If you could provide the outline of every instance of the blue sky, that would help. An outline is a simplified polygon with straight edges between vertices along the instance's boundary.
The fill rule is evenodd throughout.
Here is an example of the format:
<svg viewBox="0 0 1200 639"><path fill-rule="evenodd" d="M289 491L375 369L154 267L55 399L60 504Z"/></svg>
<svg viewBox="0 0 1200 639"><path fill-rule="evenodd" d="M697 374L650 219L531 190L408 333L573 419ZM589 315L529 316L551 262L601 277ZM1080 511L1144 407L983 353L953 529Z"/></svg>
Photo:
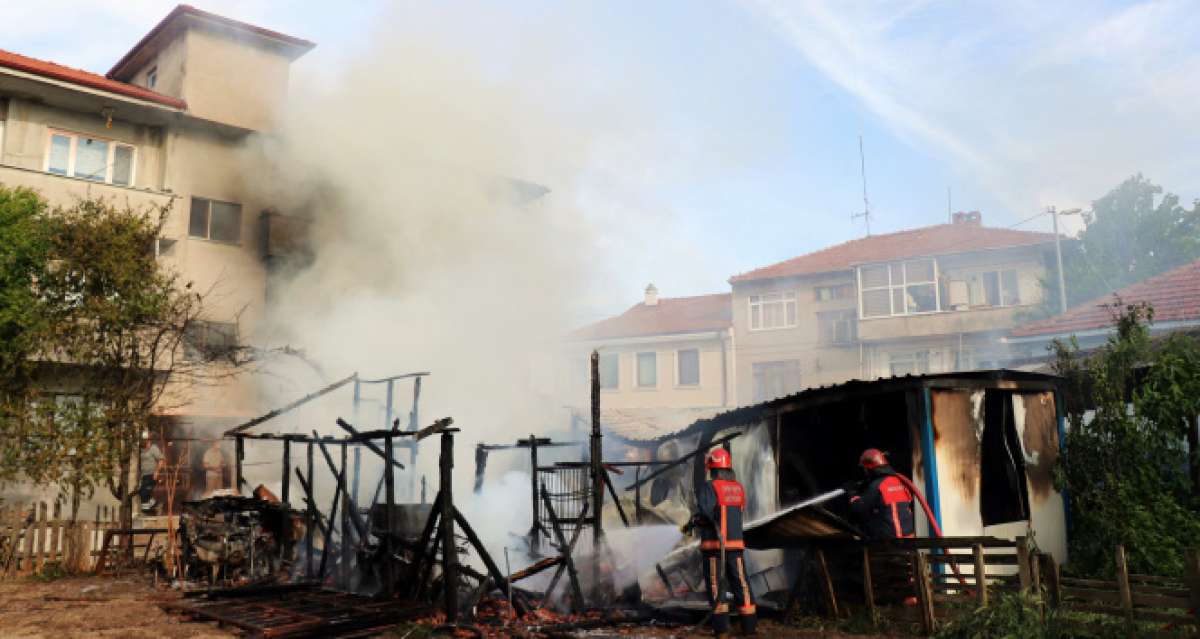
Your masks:
<svg viewBox="0 0 1200 639"><path fill-rule="evenodd" d="M724 290L727 276L865 234L849 215L862 209L857 136L864 138L873 232L884 232L945 221L947 188L952 189L953 209L981 209L986 225L1011 226L1052 204L1064 208L1083 205L1138 170L1189 201L1200 194L1200 14L1193 2L994 2L711 2L614 0L589 4L521 2L196 2L200 8L314 40L319 46L294 67L298 83L322 83L362 60L379 41L434 41L489 77L547 106L564 124L588 132L591 164L583 167L575 185L581 211L598 219L598 243L612 262L604 272L597 312L619 310L636 300L641 286L653 280L665 297ZM83 3L51 0L6 6L0 47L103 73L174 5L168 2ZM1044 216L1020 227L1048 231Z"/></svg>

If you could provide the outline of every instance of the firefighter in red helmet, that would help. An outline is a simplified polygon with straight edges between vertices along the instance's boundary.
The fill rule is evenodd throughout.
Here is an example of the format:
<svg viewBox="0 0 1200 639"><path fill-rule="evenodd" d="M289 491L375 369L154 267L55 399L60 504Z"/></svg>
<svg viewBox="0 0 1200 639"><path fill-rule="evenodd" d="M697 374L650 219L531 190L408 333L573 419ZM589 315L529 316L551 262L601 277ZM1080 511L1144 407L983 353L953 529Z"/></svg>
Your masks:
<svg viewBox="0 0 1200 639"><path fill-rule="evenodd" d="M872 448L864 451L860 457L859 464L866 476L865 481L856 482L851 493L850 508L869 539L874 540L915 537L915 525L913 503L914 497L889 463L884 453L877 449Z"/></svg>
<svg viewBox="0 0 1200 639"><path fill-rule="evenodd" d="M721 447L708 452L705 463L710 476L696 496L696 510L687 528L699 529L706 591L712 610L711 624L715 635L719 637L727 636L730 627L731 595L733 612L740 617L743 634L754 634L756 625L756 604L747 579L744 557L743 517L746 500L744 488L735 478L730 453Z"/></svg>

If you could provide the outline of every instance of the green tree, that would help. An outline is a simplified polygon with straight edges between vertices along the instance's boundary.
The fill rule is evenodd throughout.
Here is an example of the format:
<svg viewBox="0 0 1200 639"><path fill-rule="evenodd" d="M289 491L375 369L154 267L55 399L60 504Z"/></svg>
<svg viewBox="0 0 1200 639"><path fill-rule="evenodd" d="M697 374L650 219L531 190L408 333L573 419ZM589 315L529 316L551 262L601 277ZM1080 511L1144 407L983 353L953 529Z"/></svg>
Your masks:
<svg viewBox="0 0 1200 639"><path fill-rule="evenodd" d="M1083 215L1085 226L1075 239L1062 244L1068 304L1072 306L1092 300L1200 257L1200 202L1194 202L1191 210L1182 206L1177 195L1163 192L1163 188L1138 174L1129 178L1100 198ZM1036 315L1045 316L1058 313L1057 277L1052 273L1042 283L1047 292Z"/></svg>
<svg viewBox="0 0 1200 639"><path fill-rule="evenodd" d="M1194 345L1181 338L1153 344L1148 330L1154 311L1146 305L1121 307L1118 301L1114 317L1115 331L1106 344L1082 362L1076 344L1056 343L1055 371L1066 379L1068 428L1057 474L1059 486L1068 492L1072 525L1070 544L1071 567L1081 573L1102 574L1110 572L1114 545L1124 544L1129 552L1131 570L1156 574L1182 574L1184 550L1200 536L1200 523L1187 472L1189 452L1186 415L1195 420L1196 398L1186 394L1195 390L1200 373L1200 362ZM1089 405L1093 412L1085 419Z"/></svg>

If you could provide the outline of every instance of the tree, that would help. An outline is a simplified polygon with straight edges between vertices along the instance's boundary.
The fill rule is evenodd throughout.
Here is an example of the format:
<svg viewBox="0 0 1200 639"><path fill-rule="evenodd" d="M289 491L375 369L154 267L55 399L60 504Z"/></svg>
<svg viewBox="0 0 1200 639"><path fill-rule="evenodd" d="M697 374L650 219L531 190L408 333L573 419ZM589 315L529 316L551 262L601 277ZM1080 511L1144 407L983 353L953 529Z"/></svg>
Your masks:
<svg viewBox="0 0 1200 639"><path fill-rule="evenodd" d="M1083 214L1085 227L1074 240L1063 243L1064 275L1067 283L1068 305L1072 306L1092 300L1200 257L1200 202L1194 202L1190 210L1180 205L1179 196L1164 192L1162 188L1137 173L1092 203L1091 209ZM1038 316L1058 314L1057 279L1053 273L1042 282L1046 292Z"/></svg>
<svg viewBox="0 0 1200 639"><path fill-rule="evenodd" d="M9 275L12 302L4 299L0 311L19 336L17 347L3 351L7 365L0 382L23 391L8 419L0 423L0 478L21 478L42 485L57 485L72 498L72 520L76 518L80 497L104 485L120 503L120 518L124 526L132 525L132 472L143 436L148 438L162 415L187 403L190 388L235 376L249 360L247 349L231 345L218 351L183 348L196 332L206 296L173 272L161 268L153 250L170 206L145 211L116 205L104 200L81 200L73 206L49 211L36 195L23 190L18 214L8 214L24 222L1 227L31 249L27 276ZM0 192L0 211L4 211L4 192Z"/></svg>
<svg viewBox="0 0 1200 639"><path fill-rule="evenodd" d="M1148 333L1154 310L1144 305L1122 307L1119 301L1114 306L1115 332L1097 352L1081 362L1077 344L1056 342L1055 372L1065 378L1066 407L1069 424L1057 473L1058 486L1069 494L1072 534L1070 540L1071 567L1082 573L1101 574L1110 571L1113 546L1123 543L1129 552L1130 570L1155 574L1182 574L1183 552L1200 534L1200 518L1186 468L1188 458L1198 452L1188 444L1198 409L1195 393L1200 385L1200 363L1195 344L1182 337L1155 344ZM1090 421L1085 418L1089 407L1093 410Z"/></svg>

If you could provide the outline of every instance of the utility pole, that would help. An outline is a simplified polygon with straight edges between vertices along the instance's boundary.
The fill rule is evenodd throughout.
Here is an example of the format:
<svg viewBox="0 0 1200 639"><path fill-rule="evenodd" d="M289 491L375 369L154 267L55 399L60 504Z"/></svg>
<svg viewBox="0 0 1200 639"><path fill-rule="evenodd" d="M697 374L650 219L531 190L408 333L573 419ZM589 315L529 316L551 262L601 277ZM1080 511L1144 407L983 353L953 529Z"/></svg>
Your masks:
<svg viewBox="0 0 1200 639"><path fill-rule="evenodd" d="M1058 288L1060 307L1060 313L1065 313L1067 310L1067 301L1065 280L1060 240L1058 218L1060 214L1057 210L1055 206L1049 206L1048 211L1052 216L1056 255ZM1080 213L1080 209L1077 208L1061 212L1062 215L1071 215Z"/></svg>

